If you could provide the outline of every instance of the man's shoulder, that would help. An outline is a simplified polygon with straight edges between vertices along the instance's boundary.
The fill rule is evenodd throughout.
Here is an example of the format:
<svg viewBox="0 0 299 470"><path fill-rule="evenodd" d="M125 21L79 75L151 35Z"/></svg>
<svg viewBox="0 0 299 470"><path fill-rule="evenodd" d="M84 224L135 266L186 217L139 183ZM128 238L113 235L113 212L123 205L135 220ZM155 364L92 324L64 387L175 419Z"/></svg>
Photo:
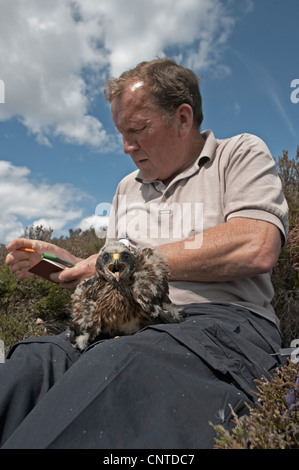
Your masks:
<svg viewBox="0 0 299 470"><path fill-rule="evenodd" d="M216 139L217 143L217 146L214 159L221 162L224 166L233 161L235 162L244 160L244 163L250 161L260 162L261 166L266 161L270 162L274 159L267 145L261 138L254 134L248 133L241 133L228 138Z"/></svg>
<svg viewBox="0 0 299 470"><path fill-rule="evenodd" d="M140 185L140 181L139 183L137 179L139 172L139 170L135 170L124 177L119 183L119 187L121 187L132 186L132 184Z"/></svg>
<svg viewBox="0 0 299 470"><path fill-rule="evenodd" d="M217 138L218 147L223 148L228 147L228 146L236 149L240 147L254 148L258 147L263 149L269 151L267 146L263 140L255 134L247 133L241 133L231 137L220 139Z"/></svg>
<svg viewBox="0 0 299 470"><path fill-rule="evenodd" d="M230 161L231 158L240 156L249 155L254 158L259 155L260 156L264 155L267 158L272 157L269 149L263 140L255 134L247 133L242 133L234 135L230 137L222 138L216 138L212 130L206 130L201 133L205 140L205 144L202 152L202 156L207 155L212 160L216 160L220 159L223 163Z"/></svg>

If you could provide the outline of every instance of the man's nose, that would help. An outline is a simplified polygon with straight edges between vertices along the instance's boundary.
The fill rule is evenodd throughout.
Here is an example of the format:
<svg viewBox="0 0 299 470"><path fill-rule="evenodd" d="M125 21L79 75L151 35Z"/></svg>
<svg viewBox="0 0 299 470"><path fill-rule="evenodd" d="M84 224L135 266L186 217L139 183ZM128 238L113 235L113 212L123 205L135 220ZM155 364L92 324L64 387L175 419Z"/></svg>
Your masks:
<svg viewBox="0 0 299 470"><path fill-rule="evenodd" d="M135 140L131 139L129 140L124 137L123 138L123 142L124 152L127 154L131 154L135 151L139 149L139 145L138 144Z"/></svg>

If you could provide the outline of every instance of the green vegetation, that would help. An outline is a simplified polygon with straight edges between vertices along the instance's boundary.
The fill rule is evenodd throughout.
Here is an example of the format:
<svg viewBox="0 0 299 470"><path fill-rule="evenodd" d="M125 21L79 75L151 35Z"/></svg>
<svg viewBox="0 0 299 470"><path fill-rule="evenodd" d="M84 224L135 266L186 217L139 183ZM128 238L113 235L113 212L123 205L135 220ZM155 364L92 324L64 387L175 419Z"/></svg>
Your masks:
<svg viewBox="0 0 299 470"><path fill-rule="evenodd" d="M217 433L214 448L219 449L299 449L299 382L295 385L298 374L298 365L289 361L289 364L277 370L271 380L265 377L257 381L257 405L254 409L248 406L249 414L238 418L232 409L233 421L235 426L230 434L222 425L214 426Z"/></svg>

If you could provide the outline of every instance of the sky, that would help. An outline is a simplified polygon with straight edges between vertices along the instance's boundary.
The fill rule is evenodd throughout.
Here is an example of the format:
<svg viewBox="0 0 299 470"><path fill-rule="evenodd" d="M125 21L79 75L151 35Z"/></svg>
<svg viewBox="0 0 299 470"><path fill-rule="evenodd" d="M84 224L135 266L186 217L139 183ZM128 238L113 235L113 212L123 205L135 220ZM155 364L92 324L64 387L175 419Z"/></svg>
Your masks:
<svg viewBox="0 0 299 470"><path fill-rule="evenodd" d="M204 118L201 130L212 129L216 137L221 139L245 132L257 135L265 141L275 159L286 149L293 158L299 143L299 67L298 36L299 0L21 0L0 0L0 243L6 243L22 234L25 227L41 224L54 230L53 237L69 236L69 229L96 227L97 233L107 222L107 214L102 208L109 208L118 183L126 175L136 169L130 157L123 153L120 136L115 132L109 105L103 97L103 86L109 76L118 76L141 61L167 56L192 69L200 78Z"/></svg>

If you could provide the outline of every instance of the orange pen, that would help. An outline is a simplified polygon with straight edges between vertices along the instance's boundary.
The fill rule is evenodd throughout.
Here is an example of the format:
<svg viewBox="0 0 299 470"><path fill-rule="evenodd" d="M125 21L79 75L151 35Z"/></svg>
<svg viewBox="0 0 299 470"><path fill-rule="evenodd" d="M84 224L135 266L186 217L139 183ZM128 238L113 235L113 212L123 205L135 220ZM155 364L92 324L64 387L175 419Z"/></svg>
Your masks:
<svg viewBox="0 0 299 470"><path fill-rule="evenodd" d="M17 251L22 251L30 253L36 253L35 250L34 250L30 248L20 247L22 248L18 248Z"/></svg>

